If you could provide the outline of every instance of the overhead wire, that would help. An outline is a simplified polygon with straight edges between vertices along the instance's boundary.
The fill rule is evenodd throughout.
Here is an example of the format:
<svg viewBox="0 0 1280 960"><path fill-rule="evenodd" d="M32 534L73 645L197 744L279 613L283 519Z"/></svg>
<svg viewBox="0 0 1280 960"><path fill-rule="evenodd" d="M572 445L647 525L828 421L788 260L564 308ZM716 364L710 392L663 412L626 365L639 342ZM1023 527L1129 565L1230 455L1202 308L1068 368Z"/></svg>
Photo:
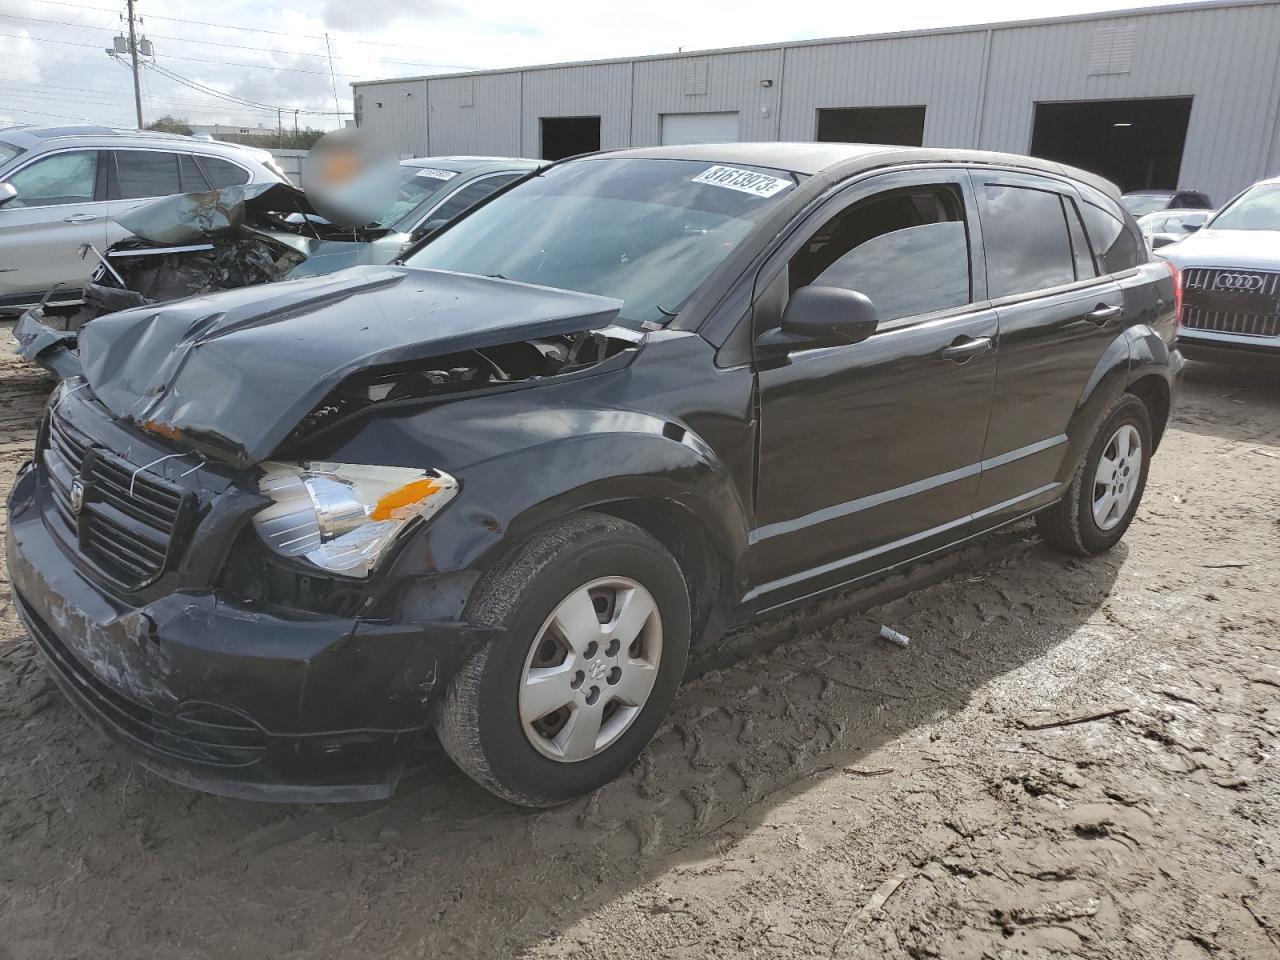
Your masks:
<svg viewBox="0 0 1280 960"><path fill-rule="evenodd" d="M313 35L299 34L295 32L270 30L258 27L249 27L233 24L181 18L157 14L145 14L146 18L255 33L319 40L324 40L324 35ZM418 45L413 44L340 37L342 41L365 45L394 47L408 49L418 49ZM106 12L112 12L107 8L92 6L60 0L33 0L36 2L54 5ZM473 65L440 64L418 61L398 61L406 63L451 67L461 69L484 69Z"/></svg>

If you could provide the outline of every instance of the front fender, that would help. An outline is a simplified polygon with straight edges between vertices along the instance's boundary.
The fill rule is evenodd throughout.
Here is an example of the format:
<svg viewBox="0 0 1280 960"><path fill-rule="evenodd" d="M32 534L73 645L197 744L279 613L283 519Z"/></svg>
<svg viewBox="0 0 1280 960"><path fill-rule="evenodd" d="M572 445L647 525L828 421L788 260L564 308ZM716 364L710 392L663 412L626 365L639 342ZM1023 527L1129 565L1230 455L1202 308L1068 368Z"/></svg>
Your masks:
<svg viewBox="0 0 1280 960"><path fill-rule="evenodd" d="M680 507L717 557L728 559L728 574L736 585L744 572L748 533L747 511L728 471L709 446L684 426L647 415L608 411L612 430L563 438L515 449L472 466L463 477L459 496L427 526L409 538L395 565L394 577L440 575L487 566L500 549L544 525L575 512L621 501L663 501Z"/></svg>

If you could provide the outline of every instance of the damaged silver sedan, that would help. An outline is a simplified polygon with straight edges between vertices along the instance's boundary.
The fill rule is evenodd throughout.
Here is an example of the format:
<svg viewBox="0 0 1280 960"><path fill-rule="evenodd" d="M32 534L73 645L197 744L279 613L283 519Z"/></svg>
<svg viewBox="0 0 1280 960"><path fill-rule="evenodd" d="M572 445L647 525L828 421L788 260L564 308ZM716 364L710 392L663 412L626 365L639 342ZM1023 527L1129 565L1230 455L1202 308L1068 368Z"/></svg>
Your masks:
<svg viewBox="0 0 1280 960"><path fill-rule="evenodd" d="M359 227L339 226L319 216L303 191L284 183L252 184L162 198L125 213L117 221L133 235L100 252L88 244L81 248L82 256L98 258L99 264L80 305L53 309L48 304L56 289L18 319L13 331L17 352L63 379L81 370L76 350L80 328L95 318L119 310L271 282L325 274L353 266L389 264L412 245L468 211L504 187L539 168L538 160L446 157L402 161L398 197L392 207L374 223Z"/></svg>

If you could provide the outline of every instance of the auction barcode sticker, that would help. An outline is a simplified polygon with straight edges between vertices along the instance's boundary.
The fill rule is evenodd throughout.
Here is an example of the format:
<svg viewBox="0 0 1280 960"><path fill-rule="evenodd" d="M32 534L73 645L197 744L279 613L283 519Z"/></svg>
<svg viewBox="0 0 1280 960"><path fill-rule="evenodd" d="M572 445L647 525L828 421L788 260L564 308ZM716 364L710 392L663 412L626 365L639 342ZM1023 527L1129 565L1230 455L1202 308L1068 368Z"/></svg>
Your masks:
<svg viewBox="0 0 1280 960"><path fill-rule="evenodd" d="M414 173L414 176L445 180L451 179L457 175L457 171L452 171L435 168L421 168Z"/></svg>
<svg viewBox="0 0 1280 960"><path fill-rule="evenodd" d="M792 181L751 171L727 166L717 165L709 168L693 178L693 182L717 186L762 197L771 197L792 185Z"/></svg>

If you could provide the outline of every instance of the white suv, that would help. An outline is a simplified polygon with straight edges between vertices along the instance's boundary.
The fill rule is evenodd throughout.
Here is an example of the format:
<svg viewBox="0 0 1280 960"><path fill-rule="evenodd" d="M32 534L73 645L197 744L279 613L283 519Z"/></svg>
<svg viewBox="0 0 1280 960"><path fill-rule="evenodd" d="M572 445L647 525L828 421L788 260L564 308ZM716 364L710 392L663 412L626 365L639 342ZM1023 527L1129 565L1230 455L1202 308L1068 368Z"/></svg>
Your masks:
<svg viewBox="0 0 1280 960"><path fill-rule="evenodd" d="M268 151L156 132L121 131L91 126L51 128L13 126L0 128L0 313L17 312L39 301L54 284L63 284L50 303L75 303L98 263L92 257L81 259L79 249L87 242L101 250L129 236L112 218L142 202L166 195L220 188L240 183L285 180Z"/></svg>

